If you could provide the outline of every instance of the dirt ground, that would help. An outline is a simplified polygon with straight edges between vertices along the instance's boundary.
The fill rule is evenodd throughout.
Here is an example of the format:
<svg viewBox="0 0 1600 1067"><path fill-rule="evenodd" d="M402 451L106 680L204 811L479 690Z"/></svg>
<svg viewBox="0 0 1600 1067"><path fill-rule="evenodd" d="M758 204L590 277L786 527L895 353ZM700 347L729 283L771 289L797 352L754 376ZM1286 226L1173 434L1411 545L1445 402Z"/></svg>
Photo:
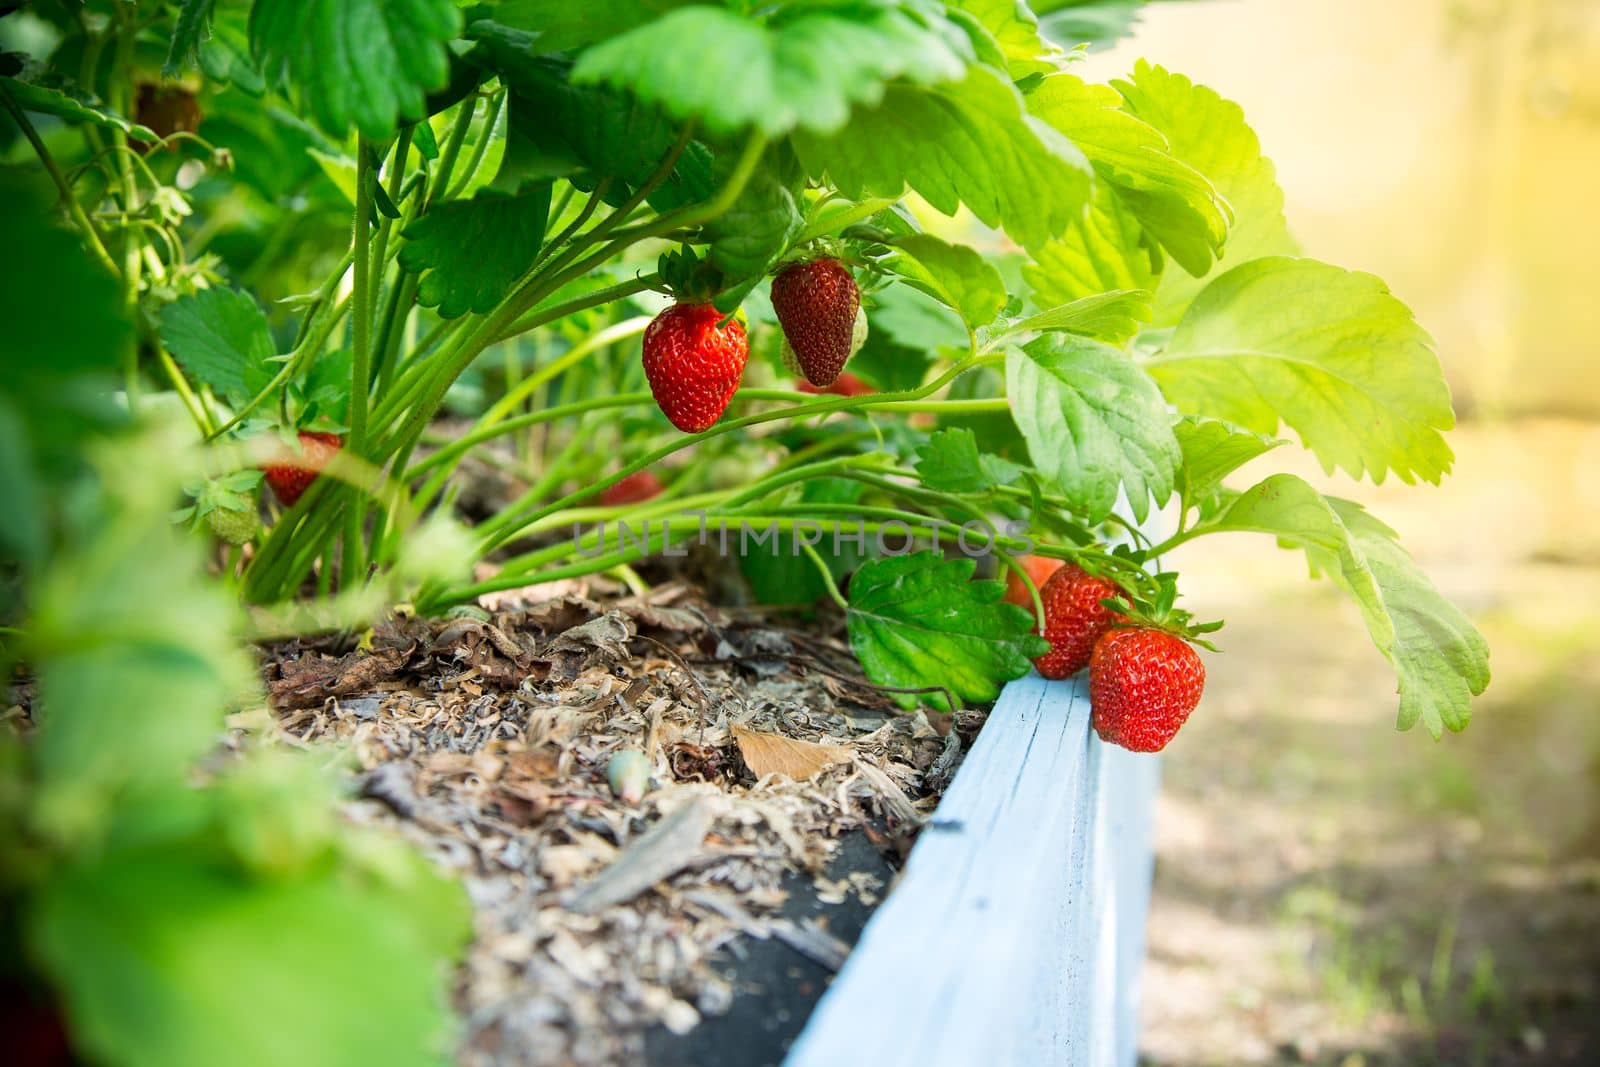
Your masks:
<svg viewBox="0 0 1600 1067"><path fill-rule="evenodd" d="M1286 449L1266 460L1364 502L1396 529L1445 593L1469 610L1491 644L1494 679L1466 732L1434 744L1422 730L1394 732L1392 679L1349 606L1327 587L1307 586L1301 560L1251 536L1198 542L1175 557L1191 610L1228 619L1202 708L1169 750L1158 817L1157 869L1143 1012L1142 1061L1154 1065L1600 1064L1600 424L1542 422L1463 428L1454 438L1458 470L1441 488L1359 487L1321 475Z"/></svg>

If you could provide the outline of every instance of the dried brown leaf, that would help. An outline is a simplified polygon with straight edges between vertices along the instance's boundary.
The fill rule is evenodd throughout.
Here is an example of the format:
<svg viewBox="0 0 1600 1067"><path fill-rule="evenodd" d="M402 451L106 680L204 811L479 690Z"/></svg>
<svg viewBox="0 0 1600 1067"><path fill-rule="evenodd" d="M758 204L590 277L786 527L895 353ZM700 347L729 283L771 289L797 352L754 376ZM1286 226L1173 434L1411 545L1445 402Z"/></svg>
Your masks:
<svg viewBox="0 0 1600 1067"><path fill-rule="evenodd" d="M336 661L287 662L283 664L284 677L268 684L274 706L282 709L306 708L320 706L330 697L343 697L371 691L373 687L398 675L409 656L409 650L382 649L369 653L355 653Z"/></svg>
<svg viewBox="0 0 1600 1067"><path fill-rule="evenodd" d="M799 781L807 780L831 766L850 761L854 757L852 748L846 745L824 744L793 739L777 734L749 730L735 726L732 731L746 764L758 779L775 773Z"/></svg>

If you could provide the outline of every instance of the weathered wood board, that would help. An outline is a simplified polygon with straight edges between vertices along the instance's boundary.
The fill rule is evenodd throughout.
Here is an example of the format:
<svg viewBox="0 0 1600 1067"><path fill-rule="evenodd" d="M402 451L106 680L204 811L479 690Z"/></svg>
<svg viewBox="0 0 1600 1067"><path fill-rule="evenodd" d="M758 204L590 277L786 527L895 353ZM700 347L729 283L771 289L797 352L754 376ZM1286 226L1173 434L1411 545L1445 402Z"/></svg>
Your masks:
<svg viewBox="0 0 1600 1067"><path fill-rule="evenodd" d="M1092 734L1086 681L1048 682L1032 674L1008 685L929 825L924 829L898 884L867 926L862 938L785 1061L786 1067L1052 1067L1132 1067L1136 1057L1139 981L1152 868L1152 818L1160 761L1105 745Z"/></svg>

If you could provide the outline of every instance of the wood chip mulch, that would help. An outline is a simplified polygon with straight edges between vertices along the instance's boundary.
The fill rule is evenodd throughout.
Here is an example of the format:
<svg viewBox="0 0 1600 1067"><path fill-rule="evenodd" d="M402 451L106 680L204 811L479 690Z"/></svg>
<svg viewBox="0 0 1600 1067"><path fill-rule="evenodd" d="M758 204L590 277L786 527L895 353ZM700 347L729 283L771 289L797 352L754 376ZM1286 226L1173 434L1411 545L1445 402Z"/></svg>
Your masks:
<svg viewBox="0 0 1600 1067"><path fill-rule="evenodd" d="M457 976L456 1003L464 1023L457 1060L469 1066L639 1062L646 1032L657 1026L681 1034L728 1008L739 992L713 963L745 939L775 939L834 970L849 949L820 922L779 915L796 873L808 878L825 901L877 901L889 888L864 871L831 881L823 874L843 834L864 830L887 852L904 851L951 775L978 716L962 716L944 737L921 715L906 715L863 679L837 633L720 612L678 585L633 598L581 584L547 599L501 601L494 610L433 622L399 618L380 626L359 651L342 652L332 642L289 642L266 649L266 674L278 720L290 744L346 744L360 764L361 798L347 806L351 819L393 827L463 880L474 906L476 937ZM632 806L614 796L605 774L612 755L627 748L643 752L651 769L650 790ZM814 774L800 782L773 772L759 779L749 769L776 760Z"/></svg>

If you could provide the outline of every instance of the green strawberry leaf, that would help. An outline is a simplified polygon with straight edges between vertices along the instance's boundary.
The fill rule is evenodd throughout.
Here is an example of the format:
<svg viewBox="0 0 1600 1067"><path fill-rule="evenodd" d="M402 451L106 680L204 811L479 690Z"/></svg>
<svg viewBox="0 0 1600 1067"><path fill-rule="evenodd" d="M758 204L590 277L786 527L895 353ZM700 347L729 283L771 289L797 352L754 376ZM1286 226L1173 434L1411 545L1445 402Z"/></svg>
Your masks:
<svg viewBox="0 0 1600 1067"><path fill-rule="evenodd" d="M1130 290L1154 291L1162 274L1163 260L1159 250L1150 247L1133 211L1123 203L1109 183L1096 181L1087 211L1072 220L1053 241L1034 251L1034 262L1023 265L1023 278L1032 289L1034 302L1041 306L1061 305L1113 291Z"/></svg>
<svg viewBox="0 0 1600 1067"><path fill-rule="evenodd" d="M540 54L553 54L570 51L588 46L641 26L664 13L686 5L694 0L547 0L502 0L492 8L494 21L535 35L532 42Z"/></svg>
<svg viewBox="0 0 1600 1067"><path fill-rule="evenodd" d="M1453 455L1440 432L1454 425L1449 393L1430 337L1378 278L1310 260L1273 257L1254 260L1215 278L1193 302L1163 351L1146 364L1168 399L1182 412L1228 420L1256 433L1274 435L1282 422L1293 428L1329 471L1337 468L1381 482L1390 470L1407 483L1419 477L1435 484L1450 467Z"/></svg>
<svg viewBox="0 0 1600 1067"><path fill-rule="evenodd" d="M976 250L965 245L953 244L928 234L913 234L897 238L893 243L899 253L884 260L882 266L901 277L907 284L927 294L958 313L970 328L976 329L993 321L1007 302L1005 283L997 270Z"/></svg>
<svg viewBox="0 0 1600 1067"><path fill-rule="evenodd" d="M608 199L617 204L654 173L678 137L678 130L658 108L603 86L577 86L570 83L571 63L564 58L539 55L541 37L488 21L475 21L468 32L478 43L468 57L483 69L500 77L510 88L506 144L496 186L505 189L536 179L570 178L587 190L606 177L614 183ZM693 144L679 161L665 191L682 182L698 165L702 171L687 196L697 198L710 194L709 156Z"/></svg>
<svg viewBox="0 0 1600 1067"><path fill-rule="evenodd" d="M961 702L993 701L1001 684L1029 671L1032 659L1047 650L1048 644L1030 632L1034 621L1029 611L1002 601L1004 582L971 580L977 562L969 558L946 559L938 552L928 551L865 562L850 580L847 625L850 643L868 677L878 684L897 687L943 687ZM900 706L909 710L921 703L954 712L941 693L889 694Z"/></svg>
<svg viewBox="0 0 1600 1067"><path fill-rule="evenodd" d="M453 0L280 0L253 5L249 24L252 48L269 83L287 81L294 97L324 131L341 138L354 126L370 139L383 140L394 135L400 120L417 120L426 114L426 94L444 87L451 77L447 43L459 33L462 18Z"/></svg>
<svg viewBox="0 0 1600 1067"><path fill-rule="evenodd" d="M869 308L870 330L868 344L875 336L885 336L904 346L921 351L925 362L941 349L966 349L969 339L966 328L957 313L922 292L907 285L895 284L872 293Z"/></svg>
<svg viewBox="0 0 1600 1067"><path fill-rule="evenodd" d="M210 23L215 0L183 0L181 8L173 24L173 31L162 73L164 78L176 78L184 67L196 64L202 43L210 36Z"/></svg>
<svg viewBox="0 0 1600 1067"><path fill-rule="evenodd" d="M1199 507L1210 501L1227 475L1252 460L1284 443L1281 439L1254 433L1222 420L1185 415L1174 424L1174 431L1184 458L1178 479L1178 490L1185 509Z"/></svg>
<svg viewBox="0 0 1600 1067"><path fill-rule="evenodd" d="M1205 275L1228 233L1230 218L1227 207L1205 176L1172 153L1164 134L1122 109L1123 97L1110 86L1089 83L1063 72L1045 78L1028 93L1028 110L1071 138L1094 166L1098 179L1109 183L1146 233L1192 275Z"/></svg>
<svg viewBox="0 0 1600 1067"><path fill-rule="evenodd" d="M907 339L889 325L896 315L904 314L893 324L903 329L911 321L913 331L924 323L918 316L918 308L889 294L903 294L945 313L950 314L922 296L903 286L892 286L876 293L877 304L868 311L870 326L865 344L849 361L848 370L881 391L897 391L915 388L923 383L936 358L937 345L930 347ZM951 315L950 326L960 328ZM943 321L933 323L935 328L945 325ZM893 305L881 302L886 298L893 300ZM884 314L892 306L895 312Z"/></svg>
<svg viewBox="0 0 1600 1067"><path fill-rule="evenodd" d="M159 136L147 127L133 122L91 97L59 88L38 85L7 76L0 76L0 91L9 95L21 110L53 116L70 125L89 124L122 132L136 139L152 143L160 140Z"/></svg>
<svg viewBox="0 0 1600 1067"><path fill-rule="evenodd" d="M983 493L997 486L1013 484L1020 480L1024 472L1022 467L995 456L980 452L974 432L965 428L948 428L934 432L918 450L915 468L919 478L926 487L942 491L965 494Z"/></svg>
<svg viewBox="0 0 1600 1067"><path fill-rule="evenodd" d="M449 1028L442 978L445 964L471 932L465 895L421 860L381 841L383 867L369 873L323 863L298 877L247 878L200 842L182 841L125 849L68 869L34 899L27 926L30 945L72 1014L74 1045L96 1061L184 1067L226 1063L240 1067L268 1067L291 1059L308 1067L355 1067L362 1064L437 1065ZM281 839L293 841L294 827L271 826L273 811L255 811ZM291 1027L262 1029L266 1018L294 1021Z"/></svg>
<svg viewBox="0 0 1600 1067"><path fill-rule="evenodd" d="M0 320L5 323L5 373L0 375L0 389L32 406L34 400L47 401L51 391L65 386L65 378L111 371L128 352L133 332L121 310L118 281L92 261L75 234L54 224L46 201L37 194L40 190L17 170L0 170L0 234L9 255L28 268L12 271L0 291ZM40 314L41 309L54 307L60 302L61 314Z"/></svg>
<svg viewBox="0 0 1600 1067"><path fill-rule="evenodd" d="M796 5L765 21L706 6L687 7L594 45L581 54L573 78L579 84L605 84L625 91L681 120L698 120L711 134L728 136L752 127L773 139L799 127L826 134L844 127L854 106L877 104L888 82L899 79L926 85L960 79L970 57L966 39L950 24L907 3L882 3L837 9Z"/></svg>
<svg viewBox="0 0 1600 1067"><path fill-rule="evenodd" d="M1322 495L1297 476L1278 473L1246 491L1202 529L1206 531L1238 530L1270 533L1286 545L1303 549L1316 569L1330 576L1354 598L1375 645L1396 669L1400 681L1399 729L1408 729L1420 721L1436 740L1446 728L1456 732L1468 725L1471 698L1483 692L1489 682L1488 645L1460 610L1444 599L1396 541L1394 533L1355 503Z"/></svg>
<svg viewBox="0 0 1600 1067"><path fill-rule="evenodd" d="M1030 0L1029 6L1039 15L1041 31L1050 39L1069 47L1087 45L1091 51L1106 48L1119 40L1132 35L1139 21L1140 12L1145 0Z"/></svg>
<svg viewBox="0 0 1600 1067"><path fill-rule="evenodd" d="M322 353L312 364L302 381L291 383L292 400L296 403L295 425L302 428L342 432L346 429L353 369L353 353L348 347Z"/></svg>
<svg viewBox="0 0 1600 1067"><path fill-rule="evenodd" d="M231 85L250 97L262 97L268 87L251 54L248 25L249 11L244 5L226 5L219 11L211 2L197 47L191 54L201 74L224 86ZM178 51L186 44L191 27L179 25L167 57L167 64L185 61ZM213 97L208 112L208 131L215 126L217 114L217 98ZM243 104L233 103L221 107L238 109Z"/></svg>
<svg viewBox="0 0 1600 1067"><path fill-rule="evenodd" d="M1020 94L1001 74L984 67L972 67L963 80L930 86L889 84L879 105L857 107L848 125L829 137L801 129L792 138L800 157L812 177L828 175L844 196L858 200L873 196L900 196L908 186L947 216L964 204L982 223L1003 229L1026 248L1036 249L1067 229L1081 214L1089 189L1092 170L1080 151L1063 135L1025 112ZM1095 289L1148 287L1134 284L1106 286Z"/></svg>
<svg viewBox="0 0 1600 1067"><path fill-rule="evenodd" d="M1262 155L1258 138L1245 121L1241 107L1187 78L1140 61L1130 79L1113 82L1125 98L1127 110L1166 136L1172 155L1206 176L1232 209L1233 218L1220 259L1210 272L1196 277L1168 271L1157 294L1156 325L1175 324L1209 278L1257 257L1298 253L1283 216L1283 198L1272 163Z"/></svg>
<svg viewBox="0 0 1600 1067"><path fill-rule="evenodd" d="M1140 324L1149 321L1151 308L1151 295L1147 290L1114 290L1070 301L1021 320L1009 326L1004 336L1011 337L1040 332L1055 331L1083 335L1115 345L1124 345L1139 332Z"/></svg>
<svg viewBox="0 0 1600 1067"><path fill-rule="evenodd" d="M18 409L8 391L0 394L0 491L12 505L0 510L0 550L10 559L31 565L43 557L48 544L47 515L43 486L35 467L36 461L23 412Z"/></svg>
<svg viewBox="0 0 1600 1067"><path fill-rule="evenodd" d="M1164 505L1175 489L1181 457L1165 400L1151 378L1123 351L1086 339L1063 334L1042 337L1021 348L1011 347L1006 351L1006 391L1015 421L1026 440L1035 468L1091 523L1103 520L1118 502L1119 492L1125 491L1129 506L1140 522L1148 515L1152 496L1157 507Z"/></svg>
<svg viewBox="0 0 1600 1067"><path fill-rule="evenodd" d="M543 242L551 198L551 182L532 182L513 196L485 188L470 200L439 203L403 230L407 241L398 255L403 268L422 275L416 298L422 306L436 307L441 318L455 318L470 312L485 313L494 308L531 264Z"/></svg>
<svg viewBox="0 0 1600 1067"><path fill-rule="evenodd" d="M199 382L205 384L235 408L244 405L269 384L277 372L276 351L265 314L250 295L239 290L216 288L197 291L166 306L160 313L160 334L163 342L186 372Z"/></svg>
<svg viewBox="0 0 1600 1067"><path fill-rule="evenodd" d="M16 171L0 171L0 242L23 269L12 270L0 291L0 322L5 322L4 373L0 375L0 500L0 558L33 566L41 561L49 547L53 512L49 506L50 486L78 475L85 443L126 421L126 410L109 399L111 371L130 353L134 334L124 312L119 282L90 259L77 236L55 224L48 204L35 194L39 190ZM13 579L0 589L0 612L11 610L17 584Z"/></svg>
<svg viewBox="0 0 1600 1067"><path fill-rule="evenodd" d="M1015 80L1056 70L1068 58L1062 50L1042 38L1037 18L1028 6L1015 0L959 0L951 6L974 17L998 50L1007 73Z"/></svg>
<svg viewBox="0 0 1600 1067"><path fill-rule="evenodd" d="M776 166L769 161L754 173L731 208L704 228L702 236L711 243L706 256L724 275L724 284L730 286L761 277L774 266L803 228L804 218L790 189ZM716 184L721 184L723 177L717 174ZM728 158L725 152L718 161Z"/></svg>
<svg viewBox="0 0 1600 1067"><path fill-rule="evenodd" d="M254 689L253 662L241 644L238 605L221 585L205 581L201 544L177 531L167 521L177 482L174 469L181 451L168 436L146 440L123 443L96 456L101 492L85 502L94 509L80 516L80 529L93 535L72 537L56 554L33 588L29 638L38 654L40 723L30 745L38 780L35 789L41 830L51 837L89 848L129 795L157 786L184 787L195 759L216 744L226 709Z"/></svg>

